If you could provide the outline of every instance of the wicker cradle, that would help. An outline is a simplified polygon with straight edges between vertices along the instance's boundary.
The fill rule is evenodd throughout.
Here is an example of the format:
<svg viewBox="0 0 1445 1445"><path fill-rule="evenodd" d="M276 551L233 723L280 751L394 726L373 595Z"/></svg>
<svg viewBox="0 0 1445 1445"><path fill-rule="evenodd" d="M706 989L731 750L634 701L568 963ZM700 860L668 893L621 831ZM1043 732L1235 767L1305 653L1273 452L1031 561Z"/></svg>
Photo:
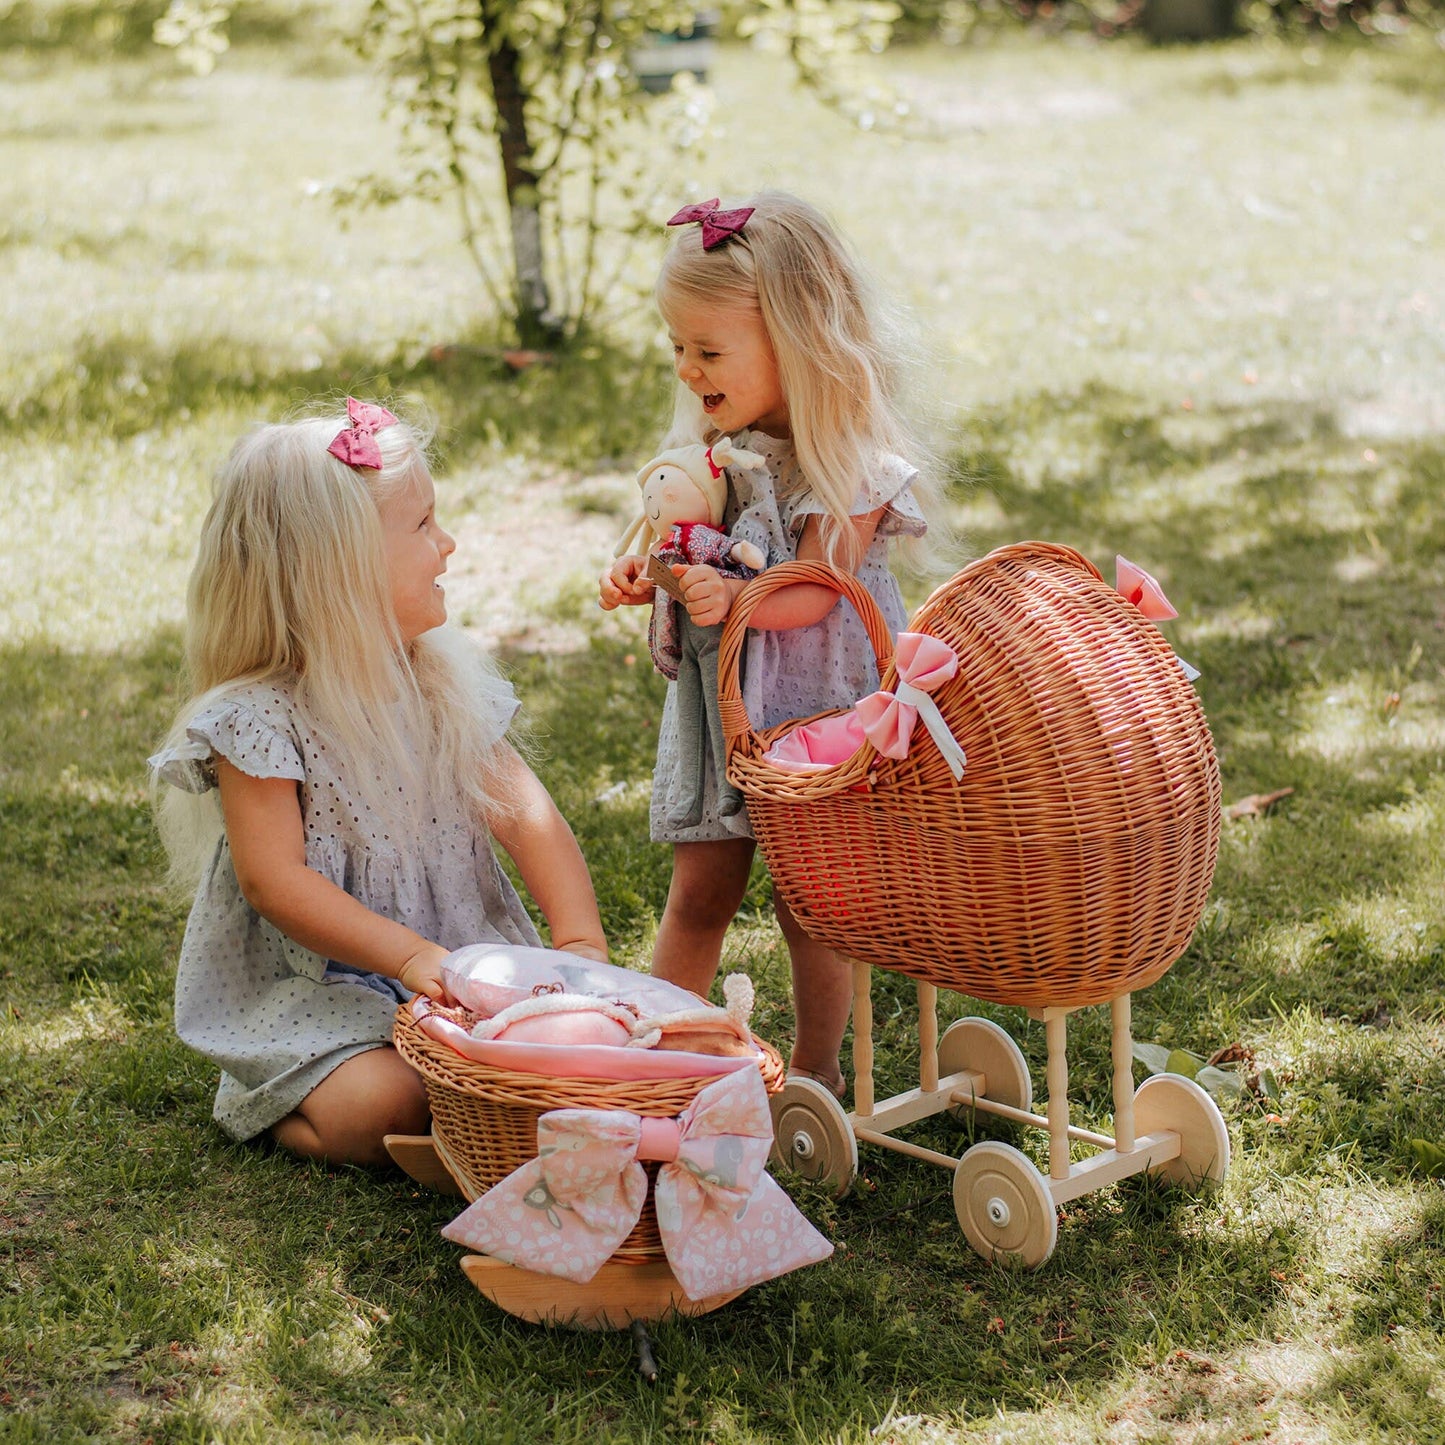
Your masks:
<svg viewBox="0 0 1445 1445"><path fill-rule="evenodd" d="M550 1110L573 1108L624 1110L645 1117L676 1117L716 1076L628 1082L540 1076L492 1067L466 1057L421 1029L409 1007L403 1004L397 1012L392 1035L399 1053L423 1078L432 1114L432 1138L438 1154L467 1199L474 1200L537 1154L537 1119ZM664 1259L650 1188L639 1222L612 1257L618 1263L646 1263ZM755 1038L762 1055L761 1071L767 1092L774 1095L782 1085L784 1072L778 1052ZM650 1178L656 1177L657 1164L647 1166Z"/></svg>
<svg viewBox="0 0 1445 1445"><path fill-rule="evenodd" d="M946 641L960 657L960 673L933 696L968 762L958 783L920 724L906 760L890 761L867 744L842 765L812 774L784 771L763 760L763 753L792 723L758 732L749 723L741 692L739 661L749 615L774 590L800 582L819 582L843 593L863 619L887 690L894 686L890 635L870 596L853 577L811 562L777 566L753 581L733 606L720 652L719 683L729 778L741 789L776 886L810 935L856 959L988 1001L1034 1007L1076 1007L1108 1000L1158 979L1182 953L1200 917L1213 874L1221 821L1219 772L1204 714L1183 671L1160 633L1077 552L1062 546L1032 542L999 548L936 589L908 626Z"/></svg>

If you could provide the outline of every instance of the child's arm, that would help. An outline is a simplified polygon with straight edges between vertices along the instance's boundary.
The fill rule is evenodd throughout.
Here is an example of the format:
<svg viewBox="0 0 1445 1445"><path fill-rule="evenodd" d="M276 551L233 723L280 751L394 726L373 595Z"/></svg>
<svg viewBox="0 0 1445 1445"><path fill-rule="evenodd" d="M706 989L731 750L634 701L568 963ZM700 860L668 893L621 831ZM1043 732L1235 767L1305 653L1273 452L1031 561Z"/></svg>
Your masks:
<svg viewBox="0 0 1445 1445"><path fill-rule="evenodd" d="M648 561L647 556L630 554L616 559L599 580L599 606L604 610L612 610L621 605L639 605L652 601L654 585L646 576Z"/></svg>
<svg viewBox="0 0 1445 1445"><path fill-rule="evenodd" d="M496 795L503 801L487 818L491 832L516 865L527 888L549 925L553 947L606 963L608 951L589 871L572 831L541 782L514 749L504 743L499 746Z"/></svg>
<svg viewBox="0 0 1445 1445"><path fill-rule="evenodd" d="M256 778L241 771L222 758L216 764L227 838L237 879L246 901L287 937L324 957L396 978L409 989L435 999L444 997L439 964L448 952L401 924L378 915L306 864L303 821L295 780L280 778Z"/></svg>
<svg viewBox="0 0 1445 1445"><path fill-rule="evenodd" d="M802 583L780 589L764 600L750 616L750 627L774 630L808 626L824 618L837 602L840 594L824 585ZM723 621L746 580L724 577L713 567L701 565L673 569L684 589L689 617L702 627ZM826 561L819 515L809 515L805 521L796 556L799 561ZM858 556L864 556L887 509L882 508L850 518L858 539Z"/></svg>

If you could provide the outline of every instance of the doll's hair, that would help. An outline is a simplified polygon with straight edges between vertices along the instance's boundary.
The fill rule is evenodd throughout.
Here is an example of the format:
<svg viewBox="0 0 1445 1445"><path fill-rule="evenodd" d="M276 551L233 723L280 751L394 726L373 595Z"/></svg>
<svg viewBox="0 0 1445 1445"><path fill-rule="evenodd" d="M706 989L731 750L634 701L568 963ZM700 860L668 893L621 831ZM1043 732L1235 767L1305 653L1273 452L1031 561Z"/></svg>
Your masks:
<svg viewBox="0 0 1445 1445"><path fill-rule="evenodd" d="M667 325L682 308L741 308L759 314L774 353L797 458L808 489L824 508L823 537L828 557L853 570L858 563L856 536L848 518L858 490L884 453L900 453L922 469L916 489L927 503L932 469L925 462L925 449L904 418L899 402L907 351L900 322L883 306L862 266L830 221L813 205L785 192L763 191L744 203L753 209L741 232L706 251L695 228L683 228L665 257L655 289L657 307ZM679 380L667 446L713 436L697 397Z"/></svg>
<svg viewBox="0 0 1445 1445"><path fill-rule="evenodd" d="M503 685L481 653L443 627L404 643L392 606L379 507L426 474L430 431L401 420L374 433L383 463L379 469L352 467L327 452L331 441L350 424L345 409L329 405L324 413L257 427L238 440L217 473L188 589L184 653L189 695L166 741L171 747L185 740L187 723L208 702L236 685L257 682L285 685L309 722L348 763L355 792L376 816L401 820L421 785L451 788L479 813L506 802L487 791L497 739L481 721L495 712L477 703ZM220 822L214 794L202 798L152 783L173 881L192 887L218 835Z"/></svg>

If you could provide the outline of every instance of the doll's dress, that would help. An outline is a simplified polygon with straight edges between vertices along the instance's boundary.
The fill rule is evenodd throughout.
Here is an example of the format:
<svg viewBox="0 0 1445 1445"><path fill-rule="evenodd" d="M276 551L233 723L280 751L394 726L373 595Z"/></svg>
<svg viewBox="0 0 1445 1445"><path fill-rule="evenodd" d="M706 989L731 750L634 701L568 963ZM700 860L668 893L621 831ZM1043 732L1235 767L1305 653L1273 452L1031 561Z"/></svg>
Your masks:
<svg viewBox="0 0 1445 1445"><path fill-rule="evenodd" d="M197 794L215 788L218 755L251 776L292 778L299 782L307 865L368 907L450 950L481 941L535 945L539 936L492 850L490 837L453 796L419 798L401 829L368 815L348 777L344 761L327 747L283 685L251 684L230 689L201 709L187 726L187 742L154 755L150 764L166 782ZM227 842L222 835L203 876L189 917L177 970L174 1016L179 1037L223 1069L213 1113L221 1127L238 1140L257 1135L290 1113L335 1067L354 1055L389 1042L397 1003L410 995L398 983L337 965L289 940L251 908L240 892ZM519 705L508 683L488 675L479 685L483 725L493 740L501 738Z"/></svg>
<svg viewBox="0 0 1445 1445"><path fill-rule="evenodd" d="M849 604L842 601L819 622L804 628L750 631L743 652L743 697L752 726L761 729L830 708L848 707L878 687L877 669L866 631ZM806 491L791 441L748 430L733 437L736 445L764 456L766 468L728 468L729 494L722 527L734 541L750 541L763 552L768 566L795 559L798 537L808 515L824 510ZM850 510L859 515L887 507L856 575L877 604L890 630L896 634L908 620L899 585L887 563L890 538L923 535L927 524L910 488L917 471L905 459L892 454L881 456ZM674 825L669 819L689 790L689 771L680 745L676 686L670 683L660 726L650 814L651 837L658 842L710 841L751 836L745 809L727 819L719 816L717 765L710 748L705 763L702 816L696 825Z"/></svg>
<svg viewBox="0 0 1445 1445"><path fill-rule="evenodd" d="M699 822L703 815L707 756L721 757L725 746L718 697L718 655L724 624L701 625L693 622L682 605L659 588L655 594L649 632L649 648L658 671L675 683L669 690L678 724L675 734L678 754L673 775L680 795L668 819L669 824L685 826ZM749 580L756 572L729 556L735 542L724 531L702 524L674 526L668 540L653 553L663 564L712 565L722 576ZM744 806L742 794L723 778L714 778L717 810L724 817L738 814Z"/></svg>

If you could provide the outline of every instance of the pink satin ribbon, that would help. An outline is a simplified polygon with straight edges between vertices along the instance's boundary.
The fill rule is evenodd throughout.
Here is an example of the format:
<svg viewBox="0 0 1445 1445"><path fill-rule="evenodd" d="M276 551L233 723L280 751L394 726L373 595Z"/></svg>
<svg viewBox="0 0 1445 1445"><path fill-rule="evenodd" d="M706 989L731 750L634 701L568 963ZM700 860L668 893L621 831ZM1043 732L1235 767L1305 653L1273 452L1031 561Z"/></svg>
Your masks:
<svg viewBox="0 0 1445 1445"><path fill-rule="evenodd" d="M1176 609L1171 605L1159 584L1148 572L1129 561L1121 555L1116 555L1116 590L1137 607L1146 619L1157 622L1173 619L1178 616Z"/></svg>
<svg viewBox="0 0 1445 1445"><path fill-rule="evenodd" d="M899 676L894 692L880 690L856 702L853 708L862 721L864 734L881 755L897 760L908 757L912 733L920 716L956 780L962 777L966 761L964 751L952 734L930 694L956 675L960 663L956 654L946 643L928 634L901 632L897 637L894 660Z"/></svg>
<svg viewBox="0 0 1445 1445"><path fill-rule="evenodd" d="M384 407L347 397L347 408L350 425L339 432L327 448L328 452L349 466L380 470L384 462L374 433L398 423L398 418Z"/></svg>
<svg viewBox="0 0 1445 1445"><path fill-rule="evenodd" d="M663 1160L653 1191L659 1230L667 1260L688 1298L699 1299L742 1289L829 1257L833 1247L798 1211L764 1168L773 1136L767 1096L758 1070L749 1067L705 1087L675 1121L646 1119L626 1111L571 1109L545 1113L538 1122L538 1154L477 1199L442 1231L445 1238L520 1267L584 1283L590 1280L636 1226L646 1197L647 1177L640 1159Z"/></svg>

